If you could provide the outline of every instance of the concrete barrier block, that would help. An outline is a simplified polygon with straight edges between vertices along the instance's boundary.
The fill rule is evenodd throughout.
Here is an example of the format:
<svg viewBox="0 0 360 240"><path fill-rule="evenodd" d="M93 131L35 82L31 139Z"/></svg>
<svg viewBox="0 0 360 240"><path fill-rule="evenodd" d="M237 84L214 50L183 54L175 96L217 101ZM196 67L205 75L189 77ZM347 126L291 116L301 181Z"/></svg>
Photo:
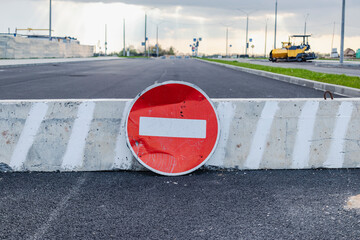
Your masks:
<svg viewBox="0 0 360 240"><path fill-rule="evenodd" d="M221 133L217 147L213 155L204 167L207 168L266 169L347 168L360 168L360 99L339 99L335 100L307 99L214 99L214 104L219 116ZM118 170L145 170L135 159L126 144L125 131L125 119L131 100L66 100L4 101L0 102L0 163L10 166L13 171L82 171Z"/></svg>
<svg viewBox="0 0 360 240"><path fill-rule="evenodd" d="M47 39L34 39L23 37L4 36L0 36L0 47L5 48L4 52L0 51L0 58L49 58L56 57L54 58L73 57L88 57L93 56L94 48L93 46L81 45L75 42L66 42L68 43L54 41L50 41Z"/></svg>

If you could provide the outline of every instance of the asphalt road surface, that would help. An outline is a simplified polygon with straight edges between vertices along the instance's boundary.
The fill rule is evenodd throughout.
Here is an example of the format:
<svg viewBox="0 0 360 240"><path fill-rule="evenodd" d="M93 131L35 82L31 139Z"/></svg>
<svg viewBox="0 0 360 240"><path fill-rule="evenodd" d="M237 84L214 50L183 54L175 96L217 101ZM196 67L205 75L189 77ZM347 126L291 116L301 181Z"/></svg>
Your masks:
<svg viewBox="0 0 360 240"><path fill-rule="evenodd" d="M360 239L360 211L345 209L348 197L359 194L360 170L349 170L256 171L198 171L187 176L175 177L158 176L150 172L98 172L68 173L0 173L0 239L327 239Z"/></svg>
<svg viewBox="0 0 360 240"><path fill-rule="evenodd" d="M127 59L125 60L116 60L85 62L80 62L34 65L34 66L0 67L0 99L53 99L120 98L133 98L141 91L152 84L172 80L185 81L193 83L199 86L212 98L322 98L324 92L246 73L202 62L192 59L168 59L164 60L142 59Z"/></svg>
<svg viewBox="0 0 360 240"><path fill-rule="evenodd" d="M283 61L275 62L270 62L269 60L261 59L225 59L233 61L236 60L240 62L246 62L254 64L258 64L267 66L287 68L297 68L304 69L316 72L326 73L333 74L344 74L350 76L356 76L360 77L360 62L346 62L344 67L340 67L338 61L320 60L311 61L303 62L281 62ZM341 78L341 76L338 77Z"/></svg>
<svg viewBox="0 0 360 240"><path fill-rule="evenodd" d="M101 172L57 173L0 173L0 239L360 239L360 211L345 209L346 202L349 197L360 194L360 169L355 170L295 170L263 171L197 171L187 176L175 177L158 176L150 172ZM0 99L93 98L133 98L143 89L155 82L161 82L169 80L180 80L194 83L199 86L213 98L322 97L322 92L290 84L192 60L156 60L133 59L125 60L48 64L35 66L5 67L0 68Z"/></svg>

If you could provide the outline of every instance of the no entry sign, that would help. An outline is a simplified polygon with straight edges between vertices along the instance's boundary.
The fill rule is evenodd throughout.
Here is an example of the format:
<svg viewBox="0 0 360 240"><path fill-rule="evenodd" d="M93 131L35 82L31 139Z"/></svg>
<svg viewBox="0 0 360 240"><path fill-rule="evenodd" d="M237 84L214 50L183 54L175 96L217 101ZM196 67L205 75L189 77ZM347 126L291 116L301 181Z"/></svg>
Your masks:
<svg viewBox="0 0 360 240"><path fill-rule="evenodd" d="M135 98L130 108L126 121L126 133L127 142L133 154L142 165L155 172L164 175L181 175L189 173L202 166L210 157L214 151L218 141L220 128L217 114L211 101L207 95L200 89L192 84L184 82L169 81L164 83L151 86L146 89Z"/></svg>

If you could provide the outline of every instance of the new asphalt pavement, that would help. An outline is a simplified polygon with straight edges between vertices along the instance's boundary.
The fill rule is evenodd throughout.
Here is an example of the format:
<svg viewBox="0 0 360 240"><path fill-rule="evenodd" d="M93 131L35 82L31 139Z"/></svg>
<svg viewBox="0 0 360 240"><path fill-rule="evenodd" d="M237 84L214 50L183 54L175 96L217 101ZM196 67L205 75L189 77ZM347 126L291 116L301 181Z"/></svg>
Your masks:
<svg viewBox="0 0 360 240"><path fill-rule="evenodd" d="M175 177L158 176L150 172L90 172L68 173L0 173L0 239L252 239L360 239L360 211L345 208L348 197L360 194L360 170L345 170L298 170L256 171L198 171L187 176Z"/></svg>
<svg viewBox="0 0 360 240"><path fill-rule="evenodd" d="M0 165L0 239L360 239L360 210L346 208L349 197L360 194L360 169L322 170L205 171L199 170L189 175L177 177L159 176L150 172L124 172L19 173L5 172L6 167ZM143 89L156 82L171 80L180 80L194 83L200 87L212 98L306 98L311 97L322 98L323 92L245 73L189 59L161 60L129 59L125 60L62 63L24 66L0 67L0 99L105 98L133 98Z"/></svg>
<svg viewBox="0 0 360 240"><path fill-rule="evenodd" d="M242 72L237 71L191 59L127 59L119 60L75 62L20 66L0 67L0 99L48 99L121 98L134 98L140 91L153 84L171 80L184 81L196 84L212 98L322 98L324 92L316 90Z"/></svg>

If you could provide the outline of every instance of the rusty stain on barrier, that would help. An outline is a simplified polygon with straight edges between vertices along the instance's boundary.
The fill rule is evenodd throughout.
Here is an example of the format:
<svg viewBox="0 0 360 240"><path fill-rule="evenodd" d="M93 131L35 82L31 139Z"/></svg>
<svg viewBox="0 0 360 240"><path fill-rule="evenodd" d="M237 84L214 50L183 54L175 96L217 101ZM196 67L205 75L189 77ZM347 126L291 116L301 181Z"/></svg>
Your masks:
<svg viewBox="0 0 360 240"><path fill-rule="evenodd" d="M327 100L326 96L327 94L328 92L332 100L334 99L333 96L333 94L329 91L328 90L324 92L324 100Z"/></svg>

